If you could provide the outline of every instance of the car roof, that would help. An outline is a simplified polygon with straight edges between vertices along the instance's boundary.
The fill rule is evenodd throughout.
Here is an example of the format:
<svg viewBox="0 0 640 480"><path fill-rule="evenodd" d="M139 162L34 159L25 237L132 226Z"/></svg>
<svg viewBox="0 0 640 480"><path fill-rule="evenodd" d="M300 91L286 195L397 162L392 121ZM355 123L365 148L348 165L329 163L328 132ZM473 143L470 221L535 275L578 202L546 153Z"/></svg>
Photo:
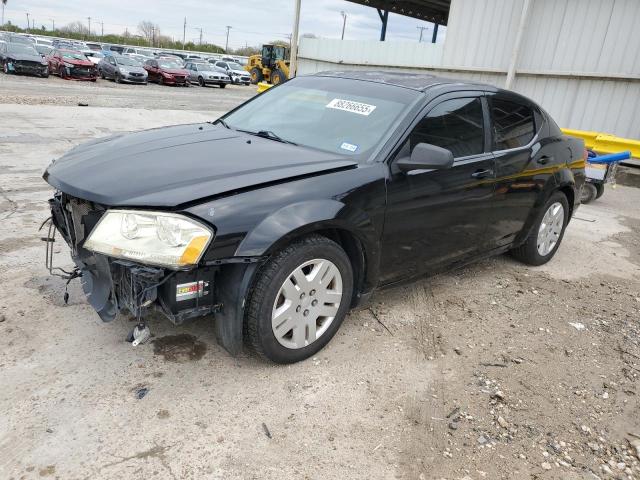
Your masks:
<svg viewBox="0 0 640 480"><path fill-rule="evenodd" d="M498 91L499 89L491 85L444 77L423 73L413 73L378 70L354 70L352 71L327 71L316 73L315 76L321 76L360 80L397 86L411 89L419 91L424 91L435 86L444 85L449 85L470 86L476 88L487 89L491 91Z"/></svg>

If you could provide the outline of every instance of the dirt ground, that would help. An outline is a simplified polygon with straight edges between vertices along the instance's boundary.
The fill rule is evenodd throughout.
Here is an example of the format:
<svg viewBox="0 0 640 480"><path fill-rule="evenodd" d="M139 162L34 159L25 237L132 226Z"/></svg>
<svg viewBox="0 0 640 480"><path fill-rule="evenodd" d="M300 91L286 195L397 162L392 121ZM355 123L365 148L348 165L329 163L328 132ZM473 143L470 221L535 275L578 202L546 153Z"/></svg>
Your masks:
<svg viewBox="0 0 640 480"><path fill-rule="evenodd" d="M600 200L579 209L553 262L541 268L528 268L505 256L376 294L371 304L350 314L332 342L313 359L291 366L275 366L246 355L233 359L216 344L209 317L178 328L159 318L151 324L154 342L134 348L124 340L132 325L125 317L104 325L86 302L76 281L69 285L70 304L63 304L64 282L47 274L39 225L48 216L46 201L52 191L40 177L48 162L82 141L116 132L211 119L249 96L254 89L172 89L165 87L115 86L0 76L0 426L0 479L121 479L125 478L222 479L553 479L640 478L640 189L622 186L608 190ZM94 99L87 108L74 106L89 90ZM43 100L49 84L60 101ZM64 263L66 246L57 245Z"/></svg>

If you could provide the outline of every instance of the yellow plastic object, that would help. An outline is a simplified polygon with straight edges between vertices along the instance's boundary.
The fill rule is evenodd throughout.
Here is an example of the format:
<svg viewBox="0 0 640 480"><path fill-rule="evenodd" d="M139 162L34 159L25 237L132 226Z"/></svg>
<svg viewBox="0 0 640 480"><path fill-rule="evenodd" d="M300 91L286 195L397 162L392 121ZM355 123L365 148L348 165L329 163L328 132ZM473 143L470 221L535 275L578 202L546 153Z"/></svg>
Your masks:
<svg viewBox="0 0 640 480"><path fill-rule="evenodd" d="M206 245L208 241L208 237L204 236L197 236L192 239L185 250L180 259L179 262L180 265L190 265L195 264Z"/></svg>
<svg viewBox="0 0 640 480"><path fill-rule="evenodd" d="M267 90L273 86L273 85L264 82L260 82L259 84L258 82L258 87L257 92L260 93L261 93Z"/></svg>
<svg viewBox="0 0 640 480"><path fill-rule="evenodd" d="M640 159L640 140L627 139L604 133L589 131L584 131L569 129L560 129L567 135L584 139L586 147L600 153L604 154L617 153L623 151L630 151L633 158Z"/></svg>

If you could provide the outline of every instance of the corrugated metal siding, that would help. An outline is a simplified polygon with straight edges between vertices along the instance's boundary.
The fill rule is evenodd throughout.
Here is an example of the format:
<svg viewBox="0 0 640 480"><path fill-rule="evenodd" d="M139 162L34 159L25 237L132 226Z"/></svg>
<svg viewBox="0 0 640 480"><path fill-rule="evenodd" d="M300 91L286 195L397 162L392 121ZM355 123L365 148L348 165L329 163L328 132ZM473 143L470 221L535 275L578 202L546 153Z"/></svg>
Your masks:
<svg viewBox="0 0 640 480"><path fill-rule="evenodd" d="M448 66L480 67L492 69L507 69L513 43L514 43L521 11L524 0L452 0L444 48L443 63Z"/></svg>
<svg viewBox="0 0 640 480"><path fill-rule="evenodd" d="M625 137L640 139L640 20L640 0L532 0L529 17L516 69L517 74L512 88L538 102L549 111L561 126L576 129L603 131ZM503 86L517 32L524 0L452 0L446 39L443 47L439 45L384 42L354 42L335 40L302 39L299 73L312 73L320 70L360 68L376 65L410 71L426 69L435 74ZM596 76L592 78L579 77L581 74ZM447 69L463 69L448 73Z"/></svg>
<svg viewBox="0 0 640 480"><path fill-rule="evenodd" d="M534 0L530 18L517 68L524 70L595 73L640 74L640 32L637 27L640 20L640 0Z"/></svg>
<svg viewBox="0 0 640 480"><path fill-rule="evenodd" d="M343 41L339 39L316 39L302 38L299 50L299 58L303 59L308 58L327 62L362 65L388 65L412 67L422 67L442 64L443 45L439 44L411 42L384 42L365 40L367 41Z"/></svg>

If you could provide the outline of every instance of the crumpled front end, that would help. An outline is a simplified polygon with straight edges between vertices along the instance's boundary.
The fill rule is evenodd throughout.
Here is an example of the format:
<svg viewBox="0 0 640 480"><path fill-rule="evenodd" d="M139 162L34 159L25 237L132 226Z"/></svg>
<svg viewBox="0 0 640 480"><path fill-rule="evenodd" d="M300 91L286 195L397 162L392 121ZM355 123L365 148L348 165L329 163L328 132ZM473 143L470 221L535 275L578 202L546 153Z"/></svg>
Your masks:
<svg viewBox="0 0 640 480"><path fill-rule="evenodd" d="M76 267L75 272L63 272L63 277L69 280L79 276L87 299L103 321L112 321L120 311L126 311L137 318L141 318L151 311L159 311L177 325L188 319L212 313L218 309L213 287L219 266L198 266L191 269L178 271L160 267L145 265L130 260L115 258L89 251L84 246L92 231L107 211L106 206L73 197L58 191L50 201L52 227L47 240L48 252L47 256L49 269L54 273L52 253L52 244L55 240L55 231L59 232L71 249L71 255Z"/></svg>

